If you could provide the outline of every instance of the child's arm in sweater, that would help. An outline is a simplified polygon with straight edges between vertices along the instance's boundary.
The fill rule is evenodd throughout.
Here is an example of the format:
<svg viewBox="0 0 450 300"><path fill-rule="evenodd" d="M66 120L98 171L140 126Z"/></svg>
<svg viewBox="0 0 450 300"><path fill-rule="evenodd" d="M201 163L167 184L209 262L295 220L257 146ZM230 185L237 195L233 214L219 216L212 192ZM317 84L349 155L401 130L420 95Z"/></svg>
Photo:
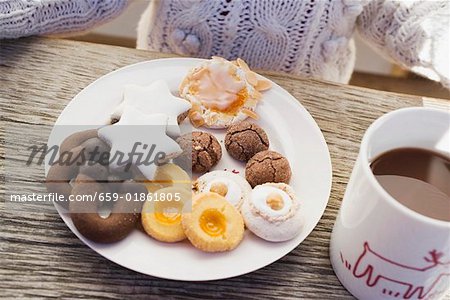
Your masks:
<svg viewBox="0 0 450 300"><path fill-rule="evenodd" d="M128 0L85 0L81 1L65 0L6 0L0 2L0 38L12 38L40 34L52 34L81 31L85 30L101 23L119 14L126 6Z"/></svg>
<svg viewBox="0 0 450 300"><path fill-rule="evenodd" d="M410 0L406 1L392 0L373 0L366 5L358 19L358 30L361 36L383 54L401 65L415 72L441 82L446 87L450 89L450 1L424 1Z"/></svg>

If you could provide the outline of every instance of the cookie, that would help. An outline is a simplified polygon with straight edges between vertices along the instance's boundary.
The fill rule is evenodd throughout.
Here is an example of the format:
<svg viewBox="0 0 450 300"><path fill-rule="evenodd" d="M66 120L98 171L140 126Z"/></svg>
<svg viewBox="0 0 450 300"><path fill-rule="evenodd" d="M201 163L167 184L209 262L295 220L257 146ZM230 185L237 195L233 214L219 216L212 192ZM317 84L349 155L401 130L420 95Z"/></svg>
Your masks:
<svg viewBox="0 0 450 300"><path fill-rule="evenodd" d="M240 176L231 172L218 170L207 173L203 175L196 180L193 185L193 189L194 193L198 193L213 192L218 194L222 196L229 202L239 210L242 204L250 195L252 189L248 182Z"/></svg>
<svg viewBox="0 0 450 300"><path fill-rule="evenodd" d="M219 252L232 250L238 246L242 239L244 234L244 223L241 215L236 208L232 205L223 197L216 193L201 193L194 196L193 199L192 211L182 215L182 226L187 237L194 247L206 252Z"/></svg>
<svg viewBox="0 0 450 300"><path fill-rule="evenodd" d="M158 165L180 154L182 150L177 143L167 135L166 130L168 119L167 115L163 114L153 114L147 115L142 113L134 107L126 104L123 113L119 121L115 124L103 127L98 130L98 136L111 147L110 155L112 158L110 161L110 168L114 170L122 170L131 164L135 166L148 180L152 180L155 172Z"/></svg>
<svg viewBox="0 0 450 300"><path fill-rule="evenodd" d="M268 150L257 153L253 156L248 162L246 166L245 173L246 180L249 182L252 187L262 184L270 182L278 183L280 182L288 184L290 180L291 176L291 169L288 160L283 156L277 152Z"/></svg>
<svg viewBox="0 0 450 300"><path fill-rule="evenodd" d="M66 138L61 144L59 153L60 157L52 163L46 178L46 185L48 192L62 194L67 201L72 191L73 187L71 183L80 173L84 173L96 180L105 180L108 172L109 155L110 149L108 145L98 138L98 131L95 129L75 133ZM69 203L66 201L57 202L67 209ZM87 163L92 166L88 168Z"/></svg>
<svg viewBox="0 0 450 300"><path fill-rule="evenodd" d="M106 218L101 217L98 212L99 206L99 199L93 195L111 193L108 186L97 182L85 174L79 174L75 180L72 194L74 198L82 196L93 196L94 201L71 201L69 206L70 214L73 224L83 236L92 241L99 243L111 243L119 241L125 238L134 228L139 219L142 204L138 201L126 201L126 194L135 194L146 193L146 187L140 184L131 182L126 182L121 185L118 192L119 196L115 202L111 212Z"/></svg>
<svg viewBox="0 0 450 300"><path fill-rule="evenodd" d="M280 242L289 240L297 236L301 231L303 225L303 221L300 212L300 203L291 187L283 183L267 183L255 187L247 201L244 201L241 211L246 227L256 235L265 240L273 242Z"/></svg>
<svg viewBox="0 0 450 300"><path fill-rule="evenodd" d="M147 86L141 86L130 84L124 86L123 101L116 107L111 115L111 123L116 123L121 117L124 111L125 106L129 105L140 111L143 115L160 114L166 114L168 118L167 129L167 133L169 136L176 137L180 135L180 129L178 125L183 118L183 116L191 108L191 104L187 101L178 97L173 96L171 93L167 83L162 80L158 80Z"/></svg>
<svg viewBox="0 0 450 300"><path fill-rule="evenodd" d="M183 135L177 139L177 141L183 151L181 155L174 160L175 163L183 167L184 170L191 168L194 173L203 173L208 171L218 163L222 156L222 150L220 144L214 136L206 132L194 131L194 132Z"/></svg>
<svg viewBox="0 0 450 300"><path fill-rule="evenodd" d="M186 171L177 165L172 163L168 163L157 167L154 178L153 183L161 185L161 187L167 187L171 186L183 188L190 190L191 188L191 178Z"/></svg>
<svg viewBox="0 0 450 300"><path fill-rule="evenodd" d="M228 128L226 133L225 140L225 147L229 154L234 158L238 160L246 162L257 153L269 149L269 140L266 133L261 127L254 123L244 121L233 125Z"/></svg>
<svg viewBox="0 0 450 300"><path fill-rule="evenodd" d="M185 205L190 205L191 201L192 193L186 189L178 187L168 187L159 190L153 194L152 194L155 199L146 201L143 207L141 215L141 223L146 233L157 240L165 242L177 242L186 239L181 223L181 217ZM161 196L165 196L165 200L161 200Z"/></svg>
<svg viewBox="0 0 450 300"><path fill-rule="evenodd" d="M219 57L213 57L212 59L191 70L181 83L179 90L180 96L193 104L188 116L192 124L196 127L203 126L213 128L226 128L249 117L258 118L255 109L262 96L260 92L269 89L271 86L270 82L249 69L248 65L241 59L234 61L229 61Z"/></svg>

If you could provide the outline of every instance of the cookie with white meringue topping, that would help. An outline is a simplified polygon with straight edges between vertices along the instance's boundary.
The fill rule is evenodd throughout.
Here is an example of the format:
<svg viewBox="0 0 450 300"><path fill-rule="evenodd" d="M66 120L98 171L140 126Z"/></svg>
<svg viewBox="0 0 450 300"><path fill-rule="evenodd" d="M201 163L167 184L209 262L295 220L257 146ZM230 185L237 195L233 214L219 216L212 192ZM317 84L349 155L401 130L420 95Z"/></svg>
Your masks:
<svg viewBox="0 0 450 300"><path fill-rule="evenodd" d="M255 187L247 201L244 201L241 211L246 227L256 235L265 240L273 242L280 242L289 240L295 237L301 232L303 225L303 220L300 209L301 205L293 190L289 185L282 183L266 183Z"/></svg>
<svg viewBox="0 0 450 300"><path fill-rule="evenodd" d="M239 210L241 207L243 202L249 197L252 190L248 182L242 177L231 172L218 170L204 174L194 182L193 187L194 193L214 192L224 197L229 202Z"/></svg>

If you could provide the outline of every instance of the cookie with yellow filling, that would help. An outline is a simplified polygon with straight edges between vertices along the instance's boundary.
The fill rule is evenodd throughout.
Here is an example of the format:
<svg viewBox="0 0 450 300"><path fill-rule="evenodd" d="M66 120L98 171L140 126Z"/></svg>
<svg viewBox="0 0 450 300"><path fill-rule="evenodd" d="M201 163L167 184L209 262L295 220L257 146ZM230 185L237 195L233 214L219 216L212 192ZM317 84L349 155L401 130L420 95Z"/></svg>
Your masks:
<svg viewBox="0 0 450 300"><path fill-rule="evenodd" d="M222 196L216 193L208 192L198 194L193 197L192 211L182 215L182 224L185 233L190 242L197 248L206 252L219 252L232 250L238 246L242 239L244 234L244 224L243 219L237 209Z"/></svg>
<svg viewBox="0 0 450 300"><path fill-rule="evenodd" d="M190 206L190 201L192 197L192 193L187 189L179 187L168 187L161 189L152 194L152 198L145 202L141 215L141 222L146 233L157 240L165 242L177 242L185 239L186 237L181 222L183 211L186 207Z"/></svg>
<svg viewBox="0 0 450 300"><path fill-rule="evenodd" d="M143 180L147 188L148 192L152 193L158 190L163 188L172 186L184 188L190 190L191 188L191 178L188 173L176 164L172 163L168 163L157 167L153 180Z"/></svg>
<svg viewBox="0 0 450 300"><path fill-rule="evenodd" d="M172 186L181 187L188 189L192 188L191 187L191 178L186 171L176 164L172 163L168 163L160 166L156 169L155 174L153 181L160 184L164 187Z"/></svg>
<svg viewBox="0 0 450 300"><path fill-rule="evenodd" d="M258 119L258 115L254 112L258 102L262 96L260 92L268 89L272 86L270 82L251 70L243 60L238 58L236 61L231 61L218 57L214 57L210 60L206 61L201 65L191 70L181 83L179 90L180 96L191 103L192 107L188 115L191 122L195 127L203 126L213 128L225 128L237 122L242 121L248 117Z"/></svg>

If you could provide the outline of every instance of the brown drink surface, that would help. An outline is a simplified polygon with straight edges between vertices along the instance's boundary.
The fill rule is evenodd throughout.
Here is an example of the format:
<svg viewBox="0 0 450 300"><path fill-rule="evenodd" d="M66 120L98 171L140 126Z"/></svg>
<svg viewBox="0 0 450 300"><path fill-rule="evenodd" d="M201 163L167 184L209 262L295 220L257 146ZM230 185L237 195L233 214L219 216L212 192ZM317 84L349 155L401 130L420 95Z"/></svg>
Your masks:
<svg viewBox="0 0 450 300"><path fill-rule="evenodd" d="M392 197L405 206L423 215L439 220L450 221L450 158L438 153L432 151L416 148L400 148L385 152L376 158L371 164L371 168L377 180Z"/></svg>

